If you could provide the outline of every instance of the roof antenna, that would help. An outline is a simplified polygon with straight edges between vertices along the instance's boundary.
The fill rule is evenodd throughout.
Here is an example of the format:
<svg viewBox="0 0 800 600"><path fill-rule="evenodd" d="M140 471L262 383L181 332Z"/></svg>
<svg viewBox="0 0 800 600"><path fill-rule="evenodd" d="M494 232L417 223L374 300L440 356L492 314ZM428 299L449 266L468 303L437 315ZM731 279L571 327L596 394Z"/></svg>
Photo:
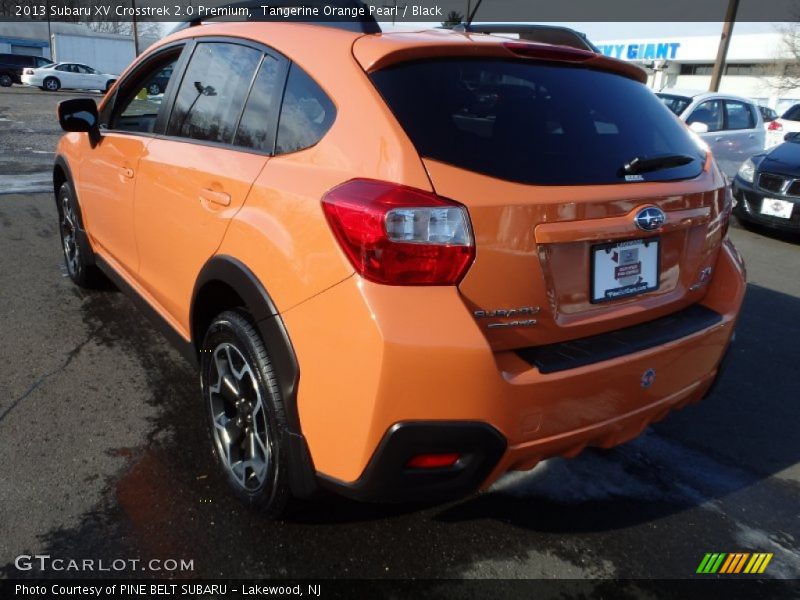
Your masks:
<svg viewBox="0 0 800 600"><path fill-rule="evenodd" d="M467 30L469 30L472 22L483 0L477 0L475 6L471 12L467 16L465 25Z"/></svg>

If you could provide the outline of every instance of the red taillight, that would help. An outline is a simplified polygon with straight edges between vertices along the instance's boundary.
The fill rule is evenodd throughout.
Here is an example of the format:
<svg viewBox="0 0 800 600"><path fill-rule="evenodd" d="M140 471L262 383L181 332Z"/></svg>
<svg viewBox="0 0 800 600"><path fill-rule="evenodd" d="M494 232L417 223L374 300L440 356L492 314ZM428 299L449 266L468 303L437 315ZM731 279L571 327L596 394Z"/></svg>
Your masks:
<svg viewBox="0 0 800 600"><path fill-rule="evenodd" d="M462 205L429 192L396 184L366 179L353 179L331 190L322 198L322 205L327 219L337 240L357 272L370 281L394 285L453 285L459 282L474 259L475 251L468 213Z"/></svg>
<svg viewBox="0 0 800 600"><path fill-rule="evenodd" d="M34 73L35 72L31 69L26 69L25 72L25 74L29 75L33 75Z"/></svg>
<svg viewBox="0 0 800 600"><path fill-rule="evenodd" d="M586 50L576 48L539 43L525 42L515 42L505 42L503 46L516 55L532 58L537 58L545 60L576 62L587 60L596 56L593 52Z"/></svg>
<svg viewBox="0 0 800 600"><path fill-rule="evenodd" d="M441 454L423 454L412 457L406 464L407 468L429 469L432 468L443 468L453 466L461 456L457 453L443 453Z"/></svg>
<svg viewBox="0 0 800 600"><path fill-rule="evenodd" d="M783 129L783 125L776 120L774 120L769 123L767 130L772 131L782 131Z"/></svg>

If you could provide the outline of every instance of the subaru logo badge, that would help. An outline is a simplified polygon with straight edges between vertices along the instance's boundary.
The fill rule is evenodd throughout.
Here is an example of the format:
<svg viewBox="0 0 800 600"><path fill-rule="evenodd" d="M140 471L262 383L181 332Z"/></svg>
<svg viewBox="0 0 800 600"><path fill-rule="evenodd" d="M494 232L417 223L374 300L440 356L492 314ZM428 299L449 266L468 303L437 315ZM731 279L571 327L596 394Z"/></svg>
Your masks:
<svg viewBox="0 0 800 600"><path fill-rule="evenodd" d="M643 374L641 378L641 386L646 389L650 387L654 381L656 376L656 371L652 368L648 368Z"/></svg>
<svg viewBox="0 0 800 600"><path fill-rule="evenodd" d="M659 207L647 207L638 212L635 217L635 222L638 228L645 231L653 231L660 228L666 221L666 214Z"/></svg>

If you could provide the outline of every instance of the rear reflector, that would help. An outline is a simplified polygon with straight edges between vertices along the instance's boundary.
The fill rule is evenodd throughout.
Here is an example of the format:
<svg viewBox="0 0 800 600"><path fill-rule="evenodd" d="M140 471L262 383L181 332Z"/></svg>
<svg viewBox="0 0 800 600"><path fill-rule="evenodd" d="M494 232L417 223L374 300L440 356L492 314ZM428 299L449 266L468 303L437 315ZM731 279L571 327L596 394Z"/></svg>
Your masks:
<svg viewBox="0 0 800 600"><path fill-rule="evenodd" d="M442 454L424 454L418 455L412 458L407 462L406 467L411 468L427 469L432 468L441 468L453 466L461 456L457 453L444 453Z"/></svg>
<svg viewBox="0 0 800 600"><path fill-rule="evenodd" d="M429 192L401 185L368 179L354 179L332 189L322 199L323 210L336 239L358 273L372 282L395 285L453 285L459 282L473 261L475 254L472 232L467 211L462 205Z"/></svg>

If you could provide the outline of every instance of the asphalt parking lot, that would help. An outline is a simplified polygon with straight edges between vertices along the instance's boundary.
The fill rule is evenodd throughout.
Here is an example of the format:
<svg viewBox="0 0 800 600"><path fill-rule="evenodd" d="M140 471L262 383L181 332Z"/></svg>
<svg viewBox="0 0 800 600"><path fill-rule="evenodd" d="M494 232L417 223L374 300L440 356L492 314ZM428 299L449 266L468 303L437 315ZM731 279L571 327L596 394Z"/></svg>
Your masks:
<svg viewBox="0 0 800 600"><path fill-rule="evenodd" d="M589 450L574 459L552 459L531 472L508 475L485 494L437 507L394 507L363 505L328 495L308 504L288 521L272 522L235 504L215 474L207 444L195 373L123 295L113 289L85 293L71 284L63 269L54 201L45 189L58 132L54 114L56 100L72 96L66 92L52 94L18 87L0 89L0 341L0 578L40 574L17 570L14 558L24 553L76 558L193 559L192 577L487 578L691 578L706 552L774 552L766 577L800 578L800 351L800 238L734 227L730 233L748 263L749 285L730 368L711 397L670 416L634 441L609 451ZM148 572L147 576L187 574Z"/></svg>

